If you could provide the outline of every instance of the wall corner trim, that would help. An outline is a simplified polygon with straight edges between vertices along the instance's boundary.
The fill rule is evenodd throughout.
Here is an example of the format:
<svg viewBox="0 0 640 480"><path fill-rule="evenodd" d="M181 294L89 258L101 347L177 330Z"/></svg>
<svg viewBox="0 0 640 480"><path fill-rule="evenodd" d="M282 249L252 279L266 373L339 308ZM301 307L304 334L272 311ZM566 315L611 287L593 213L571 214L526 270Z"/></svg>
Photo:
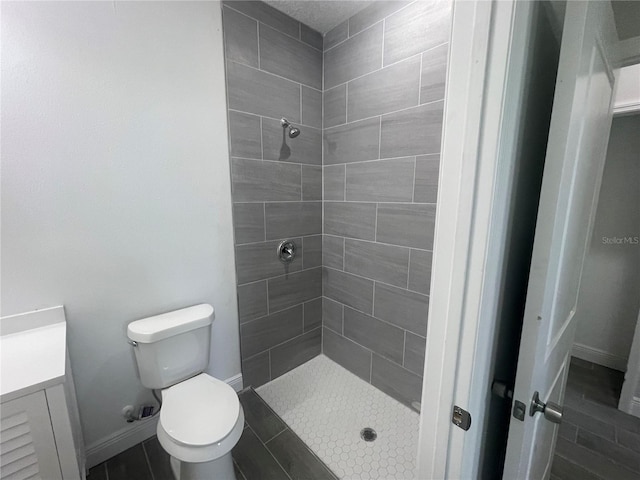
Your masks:
<svg viewBox="0 0 640 480"><path fill-rule="evenodd" d="M101 439L86 447L86 466L87 470L122 452L127 449L132 447L156 434L157 424L158 417L139 422L133 426L129 425ZM223 381L229 385L237 392L243 388L242 374L238 374Z"/></svg>
<svg viewBox="0 0 640 480"><path fill-rule="evenodd" d="M627 368L627 358L617 355L595 348L586 345L575 343L572 348L571 355L580 359L592 362L593 363L620 371L625 372Z"/></svg>

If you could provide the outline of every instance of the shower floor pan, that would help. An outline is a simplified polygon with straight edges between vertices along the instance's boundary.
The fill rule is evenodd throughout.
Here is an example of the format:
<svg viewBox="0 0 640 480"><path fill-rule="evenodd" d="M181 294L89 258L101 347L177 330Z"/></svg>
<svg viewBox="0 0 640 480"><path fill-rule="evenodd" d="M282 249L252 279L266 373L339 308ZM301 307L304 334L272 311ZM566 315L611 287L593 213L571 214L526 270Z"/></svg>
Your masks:
<svg viewBox="0 0 640 480"><path fill-rule="evenodd" d="M342 479L414 479L417 450L419 415L415 412L348 371L324 355L321 355L255 390L327 466ZM363 434L367 441L361 437L361 430L371 428L377 433L375 440L370 441L372 435Z"/></svg>

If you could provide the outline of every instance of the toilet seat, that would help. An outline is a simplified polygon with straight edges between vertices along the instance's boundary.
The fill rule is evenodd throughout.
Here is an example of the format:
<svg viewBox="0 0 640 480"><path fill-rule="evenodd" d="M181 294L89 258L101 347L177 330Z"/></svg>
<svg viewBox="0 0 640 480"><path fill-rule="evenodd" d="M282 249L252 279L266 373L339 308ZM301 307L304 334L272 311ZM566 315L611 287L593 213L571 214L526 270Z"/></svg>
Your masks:
<svg viewBox="0 0 640 480"><path fill-rule="evenodd" d="M168 453L181 461L192 462L211 461L229 452L241 435L244 424L244 416L236 392L224 382L203 373L172 386L162 391L163 402L157 427L158 439Z"/></svg>

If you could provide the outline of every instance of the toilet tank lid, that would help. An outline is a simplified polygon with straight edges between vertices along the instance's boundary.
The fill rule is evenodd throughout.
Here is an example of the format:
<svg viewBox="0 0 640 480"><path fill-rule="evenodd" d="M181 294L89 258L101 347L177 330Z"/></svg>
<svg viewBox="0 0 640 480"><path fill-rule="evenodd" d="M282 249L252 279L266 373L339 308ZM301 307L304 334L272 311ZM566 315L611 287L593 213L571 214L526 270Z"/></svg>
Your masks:
<svg viewBox="0 0 640 480"><path fill-rule="evenodd" d="M207 326L211 324L213 320L214 308L208 304L201 304L190 307L154 316L138 320L130 323L127 329L127 335L130 340L143 343L152 343L182 333L198 328Z"/></svg>

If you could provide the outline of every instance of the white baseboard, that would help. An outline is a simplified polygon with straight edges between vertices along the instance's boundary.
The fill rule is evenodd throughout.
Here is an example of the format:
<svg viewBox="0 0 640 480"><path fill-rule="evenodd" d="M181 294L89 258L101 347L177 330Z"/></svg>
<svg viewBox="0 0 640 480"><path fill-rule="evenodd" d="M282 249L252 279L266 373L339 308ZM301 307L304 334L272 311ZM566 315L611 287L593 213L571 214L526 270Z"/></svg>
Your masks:
<svg viewBox="0 0 640 480"><path fill-rule="evenodd" d="M86 468L89 469L151 437L156 434L158 417L155 417L150 419L130 424L115 432L93 443L86 448ZM238 374L225 380L236 392L242 390L243 386L242 375Z"/></svg>
<svg viewBox="0 0 640 480"><path fill-rule="evenodd" d="M623 372L625 372L627 368L627 358L606 352L605 351L581 344L574 344L572 350L572 356L603 366Z"/></svg>

